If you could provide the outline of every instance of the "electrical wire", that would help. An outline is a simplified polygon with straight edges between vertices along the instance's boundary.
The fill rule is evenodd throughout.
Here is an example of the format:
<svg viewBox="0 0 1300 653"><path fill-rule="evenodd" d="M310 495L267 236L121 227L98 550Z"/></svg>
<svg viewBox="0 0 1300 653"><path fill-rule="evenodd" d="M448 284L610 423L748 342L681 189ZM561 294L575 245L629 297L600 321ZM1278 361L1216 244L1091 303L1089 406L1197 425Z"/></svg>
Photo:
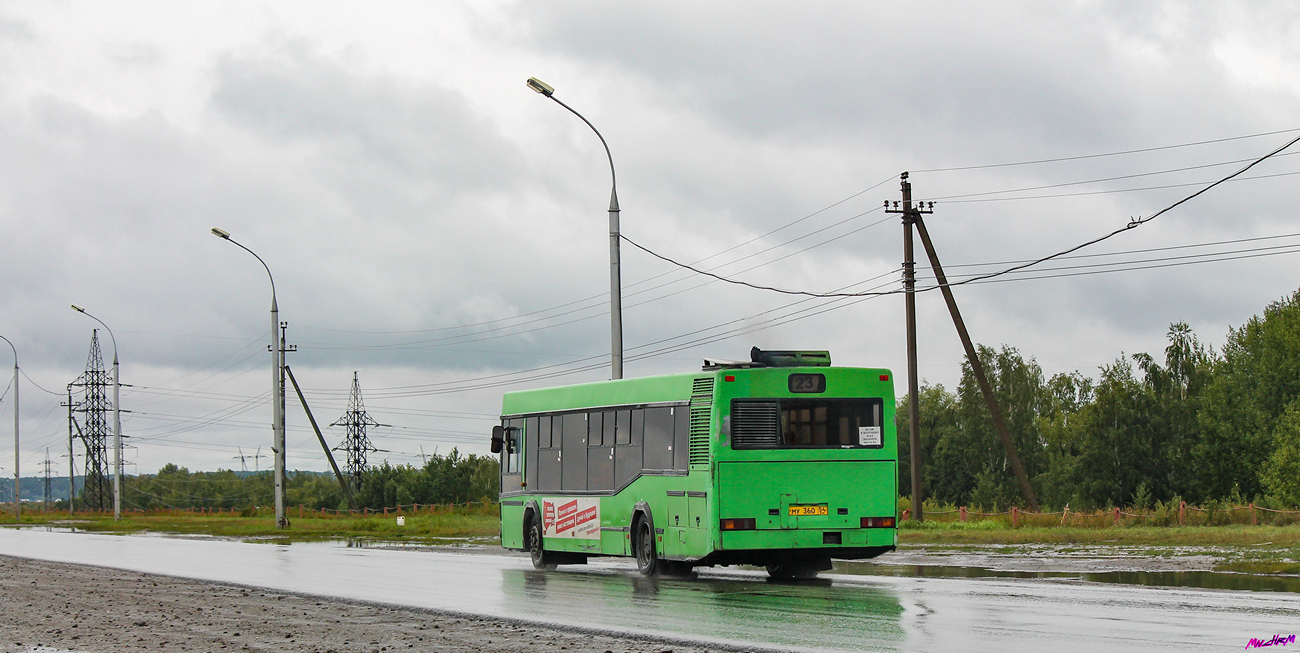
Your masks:
<svg viewBox="0 0 1300 653"><path fill-rule="evenodd" d="M1069 254L1145 224L1218 186L1235 178L1262 162L1275 156L1300 141L1300 137L1296 137L1285 144L1254 160L1245 166L1183 198L1145 218L1134 218L1125 226L1099 237L1059 252L998 271L947 284L949 286L963 285L1011 273ZM902 289L880 292L858 293L826 293L786 289L756 284L726 277L692 267L657 253L622 236L623 239L644 252L671 264L714 279L737 285L784 294L826 298L876 296L901 293ZM936 287L915 290L919 292L932 290Z"/></svg>
<svg viewBox="0 0 1300 653"><path fill-rule="evenodd" d="M1164 146L1153 147L1096 154L1034 160L1005 163L926 169L913 171L918 173L947 172L1031 165L1117 156L1182 148L1241 140L1295 132L1300 131L1300 127L1247 135Z"/></svg>

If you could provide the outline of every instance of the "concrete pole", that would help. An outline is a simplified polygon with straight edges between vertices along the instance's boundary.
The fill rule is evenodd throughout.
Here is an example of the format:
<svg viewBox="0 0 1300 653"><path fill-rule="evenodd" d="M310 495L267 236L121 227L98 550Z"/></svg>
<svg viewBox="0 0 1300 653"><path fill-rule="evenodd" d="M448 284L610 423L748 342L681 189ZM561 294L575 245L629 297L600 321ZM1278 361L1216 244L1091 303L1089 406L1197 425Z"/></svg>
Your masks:
<svg viewBox="0 0 1300 653"><path fill-rule="evenodd" d="M14 416L14 487L15 521L19 521L21 517L20 466L19 399L19 368L16 349L8 339L0 336L13 349L14 363L13 392Z"/></svg>
<svg viewBox="0 0 1300 653"><path fill-rule="evenodd" d="M275 438L274 455L274 491L276 522L276 527L282 529L288 527L288 521L285 514L284 489L285 463L286 459L285 444L285 382L284 373L285 347L283 331L278 321L278 309L273 295L272 314L273 325L272 340L273 357L276 365L273 381L275 390L274 399ZM277 344L275 336L278 329L281 333Z"/></svg>
<svg viewBox="0 0 1300 653"><path fill-rule="evenodd" d="M68 505L70 518L74 513L75 489L75 468L72 413L72 397L70 387L69 389L68 399L69 417L68 450L69 468L69 496Z"/></svg>
<svg viewBox="0 0 1300 653"><path fill-rule="evenodd" d="M611 319L611 377L616 380L623 378L623 350L621 304L619 207L616 191L616 176L611 152L606 141L594 125L581 114L552 95L555 89L535 78L530 78L526 83L529 88L552 100L582 120L597 135L606 151L611 171L611 197L609 209L610 249Z"/></svg>
<svg viewBox="0 0 1300 653"><path fill-rule="evenodd" d="M123 472L120 411L120 384L118 354L114 338L113 382L114 386L113 400L114 410L114 473L113 484L114 506L114 520L120 520L121 500L121 477ZM112 333L110 329L110 337Z"/></svg>
<svg viewBox="0 0 1300 653"><path fill-rule="evenodd" d="M228 241L252 255L262 264L268 275L272 289L271 310L270 348L272 367L272 389L271 398L273 406L273 448L275 466L274 479L274 496L277 528L286 528L288 523L284 513L284 452L285 448L284 423L284 410L283 345L277 341L277 333L280 328L274 278L266 263L254 252L231 238L229 233L219 228L211 228L211 234Z"/></svg>
<svg viewBox="0 0 1300 653"><path fill-rule="evenodd" d="M621 379L623 375L623 353L621 307L620 248L620 228L619 224L620 212L617 199L616 188L612 188L609 212L610 238L610 265L611 309L611 379ZM611 175L613 170L611 156Z"/></svg>

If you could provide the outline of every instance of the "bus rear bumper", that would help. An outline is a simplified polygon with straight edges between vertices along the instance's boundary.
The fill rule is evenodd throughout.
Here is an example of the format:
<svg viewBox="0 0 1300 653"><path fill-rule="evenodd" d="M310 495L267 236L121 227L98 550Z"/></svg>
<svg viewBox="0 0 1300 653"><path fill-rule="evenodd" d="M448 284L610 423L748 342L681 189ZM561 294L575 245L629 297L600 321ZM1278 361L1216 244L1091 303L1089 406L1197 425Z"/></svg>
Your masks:
<svg viewBox="0 0 1300 653"><path fill-rule="evenodd" d="M692 564L699 566L728 565L744 565L765 566L771 564L792 564L807 563L828 559L857 560L870 559L895 550L895 545L883 546L851 547L821 547L775 550L767 549L721 550L710 553Z"/></svg>

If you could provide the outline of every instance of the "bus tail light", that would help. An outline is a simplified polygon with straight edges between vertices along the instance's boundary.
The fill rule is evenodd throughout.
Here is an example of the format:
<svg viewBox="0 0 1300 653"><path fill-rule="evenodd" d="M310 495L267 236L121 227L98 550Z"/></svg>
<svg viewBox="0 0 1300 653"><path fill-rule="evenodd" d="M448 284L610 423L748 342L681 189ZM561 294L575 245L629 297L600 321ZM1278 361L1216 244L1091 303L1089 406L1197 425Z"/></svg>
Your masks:
<svg viewBox="0 0 1300 653"><path fill-rule="evenodd" d="M720 530L725 531L748 530L756 530L756 518L737 518L735 519L724 519L720 520Z"/></svg>
<svg viewBox="0 0 1300 653"><path fill-rule="evenodd" d="M895 517L861 517L861 528L894 528L896 522Z"/></svg>

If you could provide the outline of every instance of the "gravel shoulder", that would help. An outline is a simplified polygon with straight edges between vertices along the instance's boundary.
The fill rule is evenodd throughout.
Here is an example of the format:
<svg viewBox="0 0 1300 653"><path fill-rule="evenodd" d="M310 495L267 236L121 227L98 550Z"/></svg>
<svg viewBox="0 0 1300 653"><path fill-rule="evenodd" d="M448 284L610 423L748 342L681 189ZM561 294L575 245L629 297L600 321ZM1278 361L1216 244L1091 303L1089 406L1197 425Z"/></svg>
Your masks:
<svg viewBox="0 0 1300 653"><path fill-rule="evenodd" d="M0 652L71 651L93 653L199 651L280 651L321 653L415 651L485 652L562 651L605 653L623 652L695 653L716 650L632 637L617 637L427 611L344 602L259 589L95 567L0 556Z"/></svg>

